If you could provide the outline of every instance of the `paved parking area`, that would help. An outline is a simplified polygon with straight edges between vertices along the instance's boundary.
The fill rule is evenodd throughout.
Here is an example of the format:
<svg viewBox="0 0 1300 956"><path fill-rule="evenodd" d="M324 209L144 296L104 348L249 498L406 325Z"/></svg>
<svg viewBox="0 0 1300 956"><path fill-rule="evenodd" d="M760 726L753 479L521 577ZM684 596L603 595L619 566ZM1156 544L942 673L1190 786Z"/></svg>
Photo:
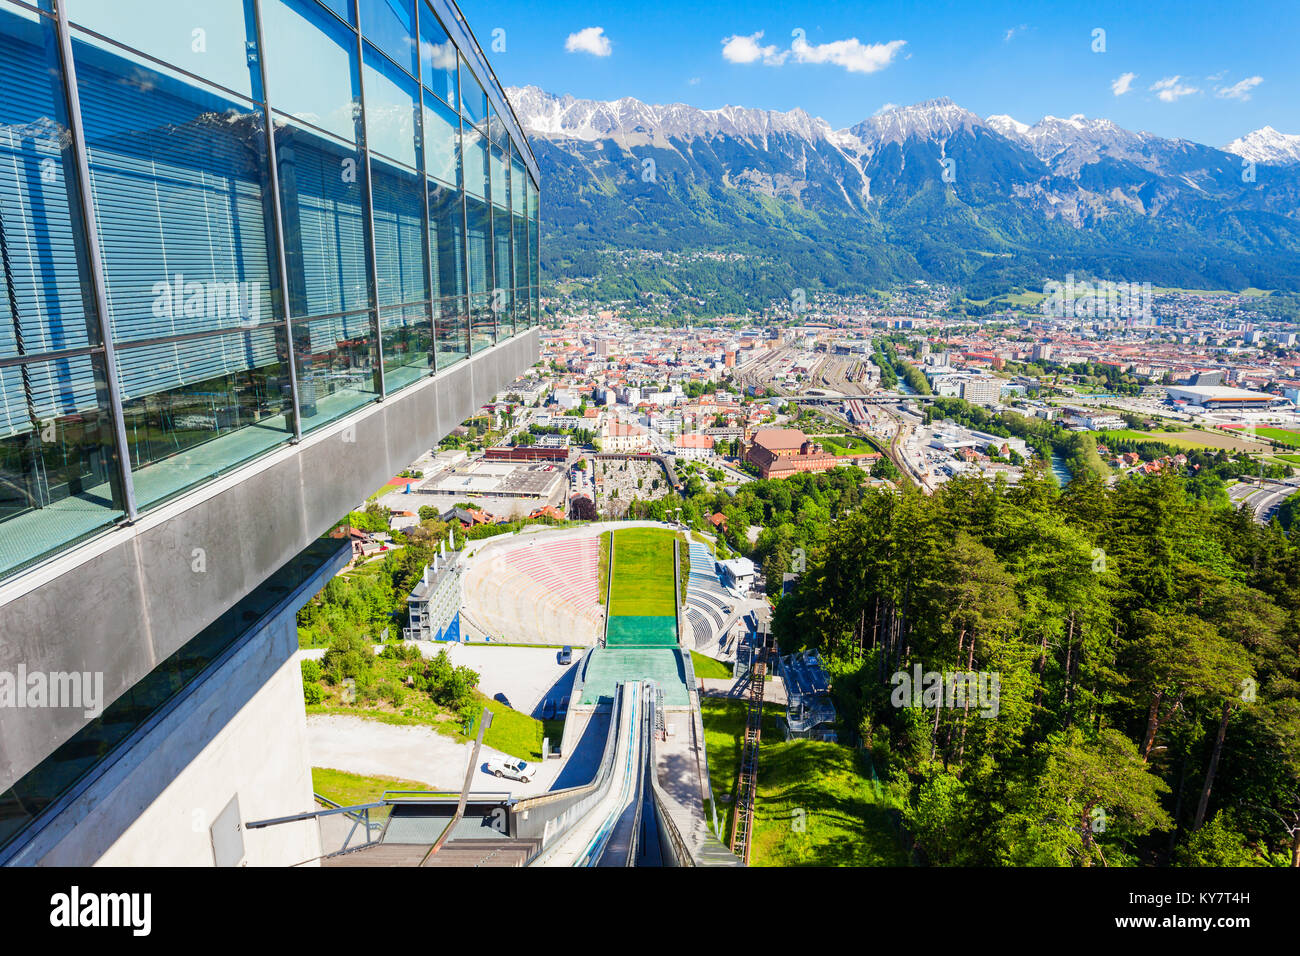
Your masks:
<svg viewBox="0 0 1300 956"><path fill-rule="evenodd" d="M426 783L431 789L460 792L473 744L459 743L426 727L393 725L357 717L329 715L309 715L307 719L308 745L312 766L336 769L355 774L389 776ZM559 772L561 760L547 761L539 770L538 778L526 785L518 781L496 778L482 770L486 760L504 758L503 754L485 745L480 752L480 765L471 783L471 790L508 792L516 796L535 795L547 791Z"/></svg>
<svg viewBox="0 0 1300 956"><path fill-rule="evenodd" d="M421 645L422 653L430 657L445 646L454 665L471 667L480 674L479 689L490 698L502 693L512 708L540 719L542 703L549 699L558 704L572 689L576 668L585 649L574 647L572 663L567 666L558 664L558 649L454 644Z"/></svg>

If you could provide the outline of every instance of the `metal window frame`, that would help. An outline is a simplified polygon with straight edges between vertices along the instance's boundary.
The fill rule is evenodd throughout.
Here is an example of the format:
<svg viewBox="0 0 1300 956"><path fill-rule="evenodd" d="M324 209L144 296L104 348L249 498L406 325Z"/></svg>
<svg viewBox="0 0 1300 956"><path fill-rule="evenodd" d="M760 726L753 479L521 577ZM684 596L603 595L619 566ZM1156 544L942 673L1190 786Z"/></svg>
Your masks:
<svg viewBox="0 0 1300 956"><path fill-rule="evenodd" d="M109 397L109 409L117 451L118 467L126 523L135 522L138 512L123 407L107 300L102 256L96 224L90 173L77 83L70 28L65 3L56 3L54 21L58 40L61 75L68 115L69 140L76 160L75 173L88 262L104 361L105 382Z"/></svg>
<svg viewBox="0 0 1300 956"><path fill-rule="evenodd" d="M364 167L365 185L362 198L363 216L363 226L365 234L368 294L371 314L371 325L375 340L375 352L376 366L375 377L378 400L382 401L388 396L383 354L383 344L378 305L378 283L373 204L373 191L368 137L365 86L365 43L363 30L361 4L357 3L354 8L356 23L355 35L358 60L358 87L360 103L357 119L357 135Z"/></svg>

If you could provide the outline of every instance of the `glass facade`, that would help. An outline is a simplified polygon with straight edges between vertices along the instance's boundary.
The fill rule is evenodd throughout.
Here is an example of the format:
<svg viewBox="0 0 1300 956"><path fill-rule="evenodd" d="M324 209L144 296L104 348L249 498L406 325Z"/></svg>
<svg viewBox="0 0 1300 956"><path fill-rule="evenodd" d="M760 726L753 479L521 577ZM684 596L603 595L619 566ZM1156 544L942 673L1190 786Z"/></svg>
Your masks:
<svg viewBox="0 0 1300 956"><path fill-rule="evenodd" d="M62 0L64 26L50 4L0 0L0 161L8 170L0 189L0 577L195 486L538 323L538 190L528 145L496 109L501 95L479 51L457 47L454 11L442 0Z"/></svg>

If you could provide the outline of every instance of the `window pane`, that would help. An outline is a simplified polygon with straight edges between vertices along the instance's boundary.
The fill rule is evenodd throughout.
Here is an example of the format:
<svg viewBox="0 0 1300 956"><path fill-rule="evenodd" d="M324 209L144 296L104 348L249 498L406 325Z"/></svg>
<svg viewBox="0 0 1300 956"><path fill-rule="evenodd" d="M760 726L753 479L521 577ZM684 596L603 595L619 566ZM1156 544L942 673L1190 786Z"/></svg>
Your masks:
<svg viewBox="0 0 1300 956"><path fill-rule="evenodd" d="M487 195L488 149L486 138L479 132L471 127L465 127L463 135L463 161L464 187L468 194L484 199Z"/></svg>
<svg viewBox="0 0 1300 956"><path fill-rule="evenodd" d="M378 393L376 382L375 342L369 313L294 322L293 337L299 388L299 402L304 432L338 418L374 399Z"/></svg>
<svg viewBox="0 0 1300 956"><path fill-rule="evenodd" d="M109 52L77 41L74 45L96 220L104 266L112 333L117 342L253 325L276 318L268 227L269 185L263 117L210 90L127 62Z"/></svg>
<svg viewBox="0 0 1300 956"><path fill-rule="evenodd" d="M426 172L447 185L458 188L460 184L460 121L458 115L435 99L425 97L424 132Z"/></svg>
<svg viewBox="0 0 1300 956"><path fill-rule="evenodd" d="M332 10L340 17L350 24L355 25L355 10L353 0L321 0L319 1Z"/></svg>
<svg viewBox="0 0 1300 956"><path fill-rule="evenodd" d="M513 236L513 285L518 291L516 298L516 318L520 326L526 325L527 297L525 293L529 284L528 263L527 220L521 216L512 216Z"/></svg>
<svg viewBox="0 0 1300 956"><path fill-rule="evenodd" d="M116 356L137 502L144 507L221 473L289 439L292 433L290 380L286 363L287 352L284 327L268 325L234 333L117 349Z"/></svg>
<svg viewBox="0 0 1300 956"><path fill-rule="evenodd" d="M101 355L83 355L44 362L0 368L0 576L23 567L48 553L113 522L123 514L117 475Z"/></svg>
<svg viewBox="0 0 1300 956"><path fill-rule="evenodd" d="M432 366L433 335L429 307L422 305L380 311L380 324L382 337L386 387L389 394L421 378Z"/></svg>
<svg viewBox="0 0 1300 956"><path fill-rule="evenodd" d="M475 354L492 346L495 341L495 320L491 305L492 296L484 295L470 295L471 319L471 352Z"/></svg>
<svg viewBox="0 0 1300 956"><path fill-rule="evenodd" d="M431 182L429 186L429 244L433 258L434 299L465 295L464 229L462 199L460 192Z"/></svg>
<svg viewBox="0 0 1300 956"><path fill-rule="evenodd" d="M511 180L511 208L516 215L524 215L526 208L526 199L525 184L527 177L524 166L519 159L515 157L511 164L512 173Z"/></svg>
<svg viewBox="0 0 1300 956"><path fill-rule="evenodd" d="M460 77L462 101L462 111L472 124L480 127L485 125L488 107L487 96L463 57L460 57Z"/></svg>
<svg viewBox="0 0 1300 956"><path fill-rule="evenodd" d="M276 111L286 113L350 141L356 140L356 111L360 98L355 35L318 6L314 0L264 0L261 7L264 29L265 66L272 105Z"/></svg>
<svg viewBox="0 0 1300 956"><path fill-rule="evenodd" d="M421 63L421 78L426 87L454 110L459 108L457 63L458 51L427 2L420 11Z"/></svg>
<svg viewBox="0 0 1300 956"><path fill-rule="evenodd" d="M439 371L466 357L468 353L468 328L465 309L465 301L461 296L435 302L435 318L437 361Z"/></svg>
<svg viewBox="0 0 1300 956"><path fill-rule="evenodd" d="M498 146L506 147L510 141L503 121L501 116L496 109L490 106L489 111L489 117L488 130L491 141Z"/></svg>
<svg viewBox="0 0 1300 956"><path fill-rule="evenodd" d="M0 251L7 268L0 308L0 358L97 344L93 299L83 302L84 239L81 228L74 159L65 153L69 142L64 99L58 80L53 23L49 19L5 6L0 9L0 90L20 92L0 94Z"/></svg>
<svg viewBox="0 0 1300 956"><path fill-rule="evenodd" d="M413 167L418 166L418 85L371 48L367 47L365 53L364 84L367 145L372 152L377 152Z"/></svg>
<svg viewBox="0 0 1300 956"><path fill-rule="evenodd" d="M466 196L466 206L469 282L469 290L471 294L488 293L491 287L492 271L490 237L491 228L488 207L484 202L473 197Z"/></svg>
<svg viewBox="0 0 1300 956"><path fill-rule="evenodd" d="M395 305L427 300L429 296L425 246L423 177L377 159L372 162L376 274L379 306Z"/></svg>
<svg viewBox="0 0 1300 956"><path fill-rule="evenodd" d="M358 150L277 119L275 136L280 180L284 240L291 313L296 317L317 316L368 308L369 301L362 199L365 169Z"/></svg>
<svg viewBox="0 0 1300 956"><path fill-rule="evenodd" d="M511 301L510 297L513 284L511 255L512 245L512 232L509 212L494 206L492 211L493 223L493 239L495 274L493 293L494 298L493 307L500 330L505 335L510 334L510 329L506 328L511 322Z"/></svg>
<svg viewBox="0 0 1300 956"><path fill-rule="evenodd" d="M498 147L493 146L491 150L491 197L493 204L502 208L508 208L509 201L507 184L508 176L508 168L502 152Z"/></svg>
<svg viewBox="0 0 1300 956"><path fill-rule="evenodd" d="M251 0L62 0L70 20L110 39L255 100L263 99L257 74L254 20Z"/></svg>
<svg viewBox="0 0 1300 956"><path fill-rule="evenodd" d="M414 76L417 72L413 0L361 0L361 22L363 35Z"/></svg>

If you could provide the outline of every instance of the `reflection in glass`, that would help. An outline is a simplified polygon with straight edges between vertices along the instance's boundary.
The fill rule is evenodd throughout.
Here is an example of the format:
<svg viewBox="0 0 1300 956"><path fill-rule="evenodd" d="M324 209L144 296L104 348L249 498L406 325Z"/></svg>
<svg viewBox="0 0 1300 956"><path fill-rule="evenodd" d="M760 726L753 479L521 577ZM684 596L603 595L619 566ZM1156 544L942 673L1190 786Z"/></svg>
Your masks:
<svg viewBox="0 0 1300 956"><path fill-rule="evenodd" d="M424 132L426 172L449 186L460 187L460 121L457 114L434 99L426 97L424 109Z"/></svg>
<svg viewBox="0 0 1300 956"><path fill-rule="evenodd" d="M460 59L460 76L462 107L462 111L471 124L481 127L485 126L487 117L488 105L487 96L462 55Z"/></svg>
<svg viewBox="0 0 1300 956"><path fill-rule="evenodd" d="M413 76L417 75L414 11L414 0L360 0L362 34Z"/></svg>
<svg viewBox="0 0 1300 956"><path fill-rule="evenodd" d="M488 144L485 136L471 127L465 127L463 134L463 164L464 188L468 194L483 199L487 198L488 152Z"/></svg>
<svg viewBox="0 0 1300 956"><path fill-rule="evenodd" d="M275 136L280 186L284 241L291 315L301 317L347 312L369 307L363 205L365 166L358 149L277 119Z"/></svg>
<svg viewBox="0 0 1300 956"><path fill-rule="evenodd" d="M428 184L429 208L429 246L434 259L432 265L435 298L463 296L466 292L464 248L464 229L462 197L460 191L432 182Z"/></svg>
<svg viewBox="0 0 1300 956"><path fill-rule="evenodd" d="M491 229L490 215L487 203L466 195L467 244L468 249L469 290L471 294L491 292L492 284L492 251L490 243Z"/></svg>
<svg viewBox="0 0 1300 956"><path fill-rule="evenodd" d="M115 352L137 504L143 507L220 474L287 440L292 434L290 383L283 326L265 326L240 332L120 348Z"/></svg>
<svg viewBox="0 0 1300 956"><path fill-rule="evenodd" d="M0 368L0 576L11 572L116 520L123 512L101 355L82 355Z"/></svg>
<svg viewBox="0 0 1300 956"><path fill-rule="evenodd" d="M418 86L416 82L368 46L365 51L364 88L367 146L373 152L377 152L414 168L419 165Z"/></svg>
<svg viewBox="0 0 1300 956"><path fill-rule="evenodd" d="M351 142L356 141L356 113L360 100L359 78L355 35L311 0L262 0L263 44L266 51L265 68L274 109L293 116Z"/></svg>
<svg viewBox="0 0 1300 956"><path fill-rule="evenodd" d="M257 51L251 40L256 36L251 0L62 0L71 22L254 100L262 99L257 67Z"/></svg>
<svg viewBox="0 0 1300 956"><path fill-rule="evenodd" d="M474 355L492 346L495 342L496 336L495 315L493 309L493 296L488 294L478 295L471 294L470 302L471 325L470 329L471 351Z"/></svg>
<svg viewBox="0 0 1300 956"><path fill-rule="evenodd" d="M268 214L270 198L263 117L205 87L125 61L109 51L78 42L74 46L98 232L103 259L112 332L118 342L244 326L275 319Z"/></svg>
<svg viewBox="0 0 1300 956"><path fill-rule="evenodd" d="M304 432L338 418L363 405L378 395L374 337L369 312L300 321L293 324L293 339L299 389L299 404Z"/></svg>
<svg viewBox="0 0 1300 956"><path fill-rule="evenodd" d="M440 371L468 356L469 344L469 334L464 297L456 297L434 302L437 366Z"/></svg>
<svg viewBox="0 0 1300 956"><path fill-rule="evenodd" d="M495 313L499 335L503 338L513 334L512 323L513 307L511 297L512 281L512 232L509 211L492 206L495 277L492 306Z"/></svg>
<svg viewBox="0 0 1300 956"><path fill-rule="evenodd" d="M64 152L69 142L65 104L58 78L53 23L35 13L0 7L0 90L22 90L22 96L0 95L0 229L0 257L4 264L0 293L0 357L17 357L99 343L92 300L83 303L82 286L87 280L75 169L71 155Z"/></svg>
<svg viewBox="0 0 1300 956"><path fill-rule="evenodd" d="M379 306L384 306L426 301L429 297L425 249L423 177L375 157L372 162L374 226L376 274Z"/></svg>
<svg viewBox="0 0 1300 956"><path fill-rule="evenodd" d="M424 86L454 110L459 108L458 83L458 51L427 2L420 12L420 42L421 76Z"/></svg>
<svg viewBox="0 0 1300 956"><path fill-rule="evenodd" d="M380 317L386 387L389 394L419 379L433 367L433 328L427 303L426 304L381 310Z"/></svg>

